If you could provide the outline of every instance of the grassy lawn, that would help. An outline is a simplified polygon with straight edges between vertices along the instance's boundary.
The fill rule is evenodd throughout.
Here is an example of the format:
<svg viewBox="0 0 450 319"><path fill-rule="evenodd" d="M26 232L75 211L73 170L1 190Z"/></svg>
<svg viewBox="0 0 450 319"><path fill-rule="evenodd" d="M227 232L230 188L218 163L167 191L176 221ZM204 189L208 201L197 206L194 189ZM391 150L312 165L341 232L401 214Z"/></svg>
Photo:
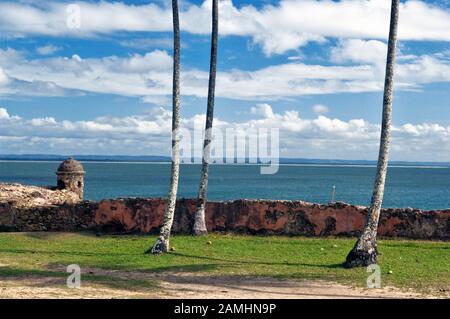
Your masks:
<svg viewBox="0 0 450 319"><path fill-rule="evenodd" d="M175 236L170 240L176 251L160 256L144 255L143 252L154 242L155 236L107 236L97 237L91 234L57 233L0 233L0 277L25 276L29 275L46 276L67 276L67 274L56 270L57 266L74 264L84 267L138 272L199 272L214 275L229 275L262 276L305 279L319 279L365 287L367 274L365 269L343 269L341 265L355 241L353 238L315 238L268 236L246 236L213 234L205 237ZM379 240L379 249L381 254L379 258L382 274L382 284L422 290L450 289L450 242L441 242L394 240ZM120 286L138 286L145 283L114 280L114 284ZM94 281L108 281L107 276L87 276L88 280Z"/></svg>

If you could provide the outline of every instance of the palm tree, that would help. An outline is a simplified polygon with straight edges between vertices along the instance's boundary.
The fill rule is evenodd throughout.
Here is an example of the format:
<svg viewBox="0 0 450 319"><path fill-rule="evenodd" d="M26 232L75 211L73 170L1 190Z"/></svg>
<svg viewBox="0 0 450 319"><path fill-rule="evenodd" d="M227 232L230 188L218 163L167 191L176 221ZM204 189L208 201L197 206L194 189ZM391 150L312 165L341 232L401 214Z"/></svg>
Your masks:
<svg viewBox="0 0 450 319"><path fill-rule="evenodd" d="M212 25L211 48L209 82L206 119L202 161L202 167L200 179L197 209L195 214L195 218L193 230L193 235L202 235L207 233L207 230L205 220L205 210L207 194L208 176L211 144L214 110L215 88L216 77L217 61L218 31L218 0L212 0Z"/></svg>
<svg viewBox="0 0 450 319"><path fill-rule="evenodd" d="M366 223L363 232L353 248L348 255L344 267L349 268L361 266L366 266L376 263L377 257L377 244L376 239L380 213L383 198L388 164L389 150L391 139L392 99L393 101L393 82L396 52L397 31L399 11L399 0L392 0L389 37L384 90L382 123L377 171L371 203L368 213Z"/></svg>
<svg viewBox="0 0 450 319"><path fill-rule="evenodd" d="M164 214L163 226L161 226L160 235L152 248L145 252L156 254L167 252L169 248L169 242L176 204L177 191L178 187L180 158L179 151L179 136L180 114L180 32L178 6L178 0L172 0L173 21L174 43L173 72L173 95L172 134L172 154L171 177L167 203Z"/></svg>

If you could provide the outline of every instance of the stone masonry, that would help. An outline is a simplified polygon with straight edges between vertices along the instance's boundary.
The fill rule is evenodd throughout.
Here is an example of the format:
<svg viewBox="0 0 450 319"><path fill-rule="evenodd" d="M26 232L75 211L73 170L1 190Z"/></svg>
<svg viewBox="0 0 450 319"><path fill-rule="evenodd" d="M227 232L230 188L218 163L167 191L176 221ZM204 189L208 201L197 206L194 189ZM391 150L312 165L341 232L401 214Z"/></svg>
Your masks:
<svg viewBox="0 0 450 319"><path fill-rule="evenodd" d="M299 201L241 200L220 202L208 202L206 209L206 222L209 231L255 234L268 234L318 236L353 236L359 234L364 224L367 208L340 203L322 205ZM157 232L162 221L166 201L160 198L144 199L127 198L94 202L84 201L73 204L66 203L51 205L25 206L20 207L5 201L0 201L0 231L92 231L103 233L125 234L136 233L148 234ZM450 210L426 211L415 209L386 209L382 211L378 235L386 237L401 237L419 239L431 239L450 240ZM180 199L177 203L173 228L174 233L190 233L192 227L196 201L192 199Z"/></svg>

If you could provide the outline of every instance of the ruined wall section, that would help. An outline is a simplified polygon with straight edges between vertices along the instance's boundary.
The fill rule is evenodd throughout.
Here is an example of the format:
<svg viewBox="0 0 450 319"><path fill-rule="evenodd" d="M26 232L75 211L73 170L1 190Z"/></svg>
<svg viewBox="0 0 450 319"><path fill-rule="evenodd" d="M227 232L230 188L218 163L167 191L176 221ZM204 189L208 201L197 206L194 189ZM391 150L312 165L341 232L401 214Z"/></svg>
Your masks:
<svg viewBox="0 0 450 319"><path fill-rule="evenodd" d="M363 227L367 212L366 207L337 203L324 205L298 201L248 200L236 200L221 202L208 202L206 209L206 222L209 231L257 234L296 235L309 236L357 236ZM67 202L35 205L17 205L17 203L0 200L0 231L81 231L88 230L103 233L125 234L130 233L157 233L162 220L165 207L165 200L160 198L144 199L126 199L104 200L98 203L86 201L74 203ZM450 240L450 210L425 211L409 209L386 209L382 211L378 235L388 237L401 237L419 239L433 239ZM193 217L196 207L196 201L192 199L180 199L177 203L173 228L174 233L190 233L193 225Z"/></svg>

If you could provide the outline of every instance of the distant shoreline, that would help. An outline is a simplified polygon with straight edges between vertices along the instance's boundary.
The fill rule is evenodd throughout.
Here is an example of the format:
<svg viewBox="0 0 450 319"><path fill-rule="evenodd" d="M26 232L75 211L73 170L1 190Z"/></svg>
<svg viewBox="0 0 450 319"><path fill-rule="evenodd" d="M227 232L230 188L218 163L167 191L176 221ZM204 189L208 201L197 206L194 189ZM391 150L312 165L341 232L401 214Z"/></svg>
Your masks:
<svg viewBox="0 0 450 319"><path fill-rule="evenodd" d="M367 168L375 168L377 164L360 164L332 163L328 164L324 163L279 163L278 166L309 167L344 167ZM142 164L146 165L159 164L168 165L172 163L169 161L136 161L92 160L79 160L84 163L111 164ZM449 169L450 165L448 166L435 164L433 165L423 165L417 164L401 165L393 163L388 166L392 168L409 168L432 169ZM0 163L16 162L17 163L57 163L60 161L55 159L50 160L14 159L0 159ZM264 166L270 164L256 163L213 163L209 165L226 166ZM181 165L201 165L201 163L191 163L181 163Z"/></svg>
<svg viewBox="0 0 450 319"><path fill-rule="evenodd" d="M0 162L56 162L65 160L69 157L73 157L78 160L83 162L102 163L135 163L146 164L150 163L159 164L171 163L171 158L167 156L154 156L148 155L137 156L115 155L74 155L68 156L64 155L38 154L5 154L0 156ZM353 160L331 159L286 158L279 158L279 165L286 166L327 166L334 167L338 166L357 167L372 167L377 165L377 161L373 160ZM450 168L450 162L440 162L390 161L390 167L409 167L432 168ZM222 163L220 159L215 165L269 165L264 163L249 163L248 159L243 163L241 159L240 162L228 163ZM191 159L191 162L186 162L181 164L200 164L202 159Z"/></svg>

